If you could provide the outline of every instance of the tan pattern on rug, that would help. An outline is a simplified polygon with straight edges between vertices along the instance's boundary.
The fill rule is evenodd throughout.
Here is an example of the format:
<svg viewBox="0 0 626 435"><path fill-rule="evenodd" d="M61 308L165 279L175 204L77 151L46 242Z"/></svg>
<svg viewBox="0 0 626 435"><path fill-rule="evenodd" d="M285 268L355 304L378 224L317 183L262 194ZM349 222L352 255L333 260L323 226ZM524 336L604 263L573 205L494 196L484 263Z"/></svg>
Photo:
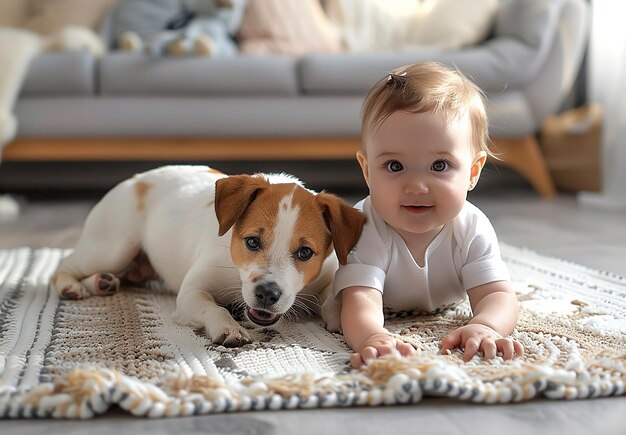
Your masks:
<svg viewBox="0 0 626 435"><path fill-rule="evenodd" d="M326 332L317 321L303 320L271 330L254 330L257 341L241 348L229 349L211 344L202 333L173 324L170 318L176 300L173 295L159 289L125 289L112 297L95 297L80 301L61 301L48 289L48 279L65 252L57 249L28 249L0 250L0 416L90 418L116 404L136 415L152 417L215 413L228 411L401 404L418 402L425 396L446 396L480 403L513 402L539 397L577 399L624 394L626 371L626 279L593 270L504 245L503 254L513 276L520 303L520 321L513 335L525 345L527 355L513 361L473 359L463 364L458 350L448 356L439 354L441 339L447 332L467 322L470 314L467 302L437 314L395 313L386 320L389 329L415 344L419 351L409 359L387 358L375 361L360 372L348 369L349 350L340 335Z"/></svg>
<svg viewBox="0 0 626 435"><path fill-rule="evenodd" d="M131 290L117 294L113 297L101 297L72 302L68 301L60 301L56 322L58 332L53 335L50 345L53 349L63 349L63 352L49 352L46 363L48 379L52 380L76 368L88 366L101 366L116 370L130 376L139 377L150 382L155 382L166 374L173 371L174 367L166 362L175 358L172 354L165 351L167 344L158 334L159 321L152 308L145 292Z"/></svg>

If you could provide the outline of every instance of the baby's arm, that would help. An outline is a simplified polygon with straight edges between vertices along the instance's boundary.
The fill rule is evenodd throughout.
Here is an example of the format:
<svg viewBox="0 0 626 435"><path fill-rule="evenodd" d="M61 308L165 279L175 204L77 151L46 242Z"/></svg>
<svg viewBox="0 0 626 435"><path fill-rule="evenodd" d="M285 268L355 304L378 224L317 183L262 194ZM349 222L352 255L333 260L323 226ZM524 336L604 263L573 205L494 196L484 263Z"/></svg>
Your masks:
<svg viewBox="0 0 626 435"><path fill-rule="evenodd" d="M515 294L508 281L497 281L472 288L467 291L474 316L468 324L453 331L444 337L442 344L442 352L445 353L449 350L459 347L464 349L463 360L468 361L478 350L482 350L486 359L493 359L498 351L502 352L504 359L512 359L514 355L523 356L523 346L517 341L507 337L515 327L518 313L517 300Z"/></svg>
<svg viewBox="0 0 626 435"><path fill-rule="evenodd" d="M346 342L355 352L351 358L351 365L356 369L369 360L391 353L399 353L403 355L409 355L415 350L411 345L396 338L384 328L384 319L382 297L382 293L375 289L367 287L350 287L342 290L342 300L341 323Z"/></svg>

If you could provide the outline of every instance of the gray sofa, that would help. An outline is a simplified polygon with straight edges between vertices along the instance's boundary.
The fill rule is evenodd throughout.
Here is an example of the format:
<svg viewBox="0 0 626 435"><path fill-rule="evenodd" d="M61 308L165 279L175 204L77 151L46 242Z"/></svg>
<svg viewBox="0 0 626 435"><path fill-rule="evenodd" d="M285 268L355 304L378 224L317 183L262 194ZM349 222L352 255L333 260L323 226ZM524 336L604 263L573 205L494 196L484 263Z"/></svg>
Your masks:
<svg viewBox="0 0 626 435"><path fill-rule="evenodd" d="M542 196L552 196L554 190L534 135L545 118L559 110L577 75L586 44L588 9L586 0L503 0L500 6L491 36L479 45L459 50L335 55L311 54L298 59L278 56L243 56L214 58L156 59L144 55L112 52L97 60L85 52L52 53L39 55L32 63L15 109L19 124L18 138L4 149L4 161L97 160L201 160L261 158L286 159L351 159L358 144L360 129L360 107L365 93L374 82L395 67L420 60L434 60L455 66L475 80L487 94L492 138L504 162L523 174Z"/></svg>

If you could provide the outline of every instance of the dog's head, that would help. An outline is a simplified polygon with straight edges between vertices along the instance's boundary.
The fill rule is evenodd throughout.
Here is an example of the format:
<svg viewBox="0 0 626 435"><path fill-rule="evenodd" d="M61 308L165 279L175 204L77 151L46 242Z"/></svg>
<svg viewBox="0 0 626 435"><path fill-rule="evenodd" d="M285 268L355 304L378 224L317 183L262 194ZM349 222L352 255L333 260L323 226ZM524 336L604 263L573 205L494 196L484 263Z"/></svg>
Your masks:
<svg viewBox="0 0 626 435"><path fill-rule="evenodd" d="M319 276L324 261L334 250L340 263L345 264L349 252L357 242L366 218L335 195L324 193L315 194L296 183L271 183L262 175L239 175L220 179L216 184L215 207L221 237L233 228L230 248L232 260L240 272L243 299L247 306L247 316L253 322L262 326L272 325L291 308L299 292Z"/></svg>

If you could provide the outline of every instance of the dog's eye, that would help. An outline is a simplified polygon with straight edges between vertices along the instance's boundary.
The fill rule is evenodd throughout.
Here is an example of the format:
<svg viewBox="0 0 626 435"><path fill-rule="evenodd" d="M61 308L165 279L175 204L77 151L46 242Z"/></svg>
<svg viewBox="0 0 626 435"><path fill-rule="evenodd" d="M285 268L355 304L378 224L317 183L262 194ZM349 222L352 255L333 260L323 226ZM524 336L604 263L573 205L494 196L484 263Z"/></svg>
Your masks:
<svg viewBox="0 0 626 435"><path fill-rule="evenodd" d="M246 237L245 239L245 243L248 249L255 251L260 249L260 241L258 237L257 237L251 236L253 237Z"/></svg>
<svg viewBox="0 0 626 435"><path fill-rule="evenodd" d="M298 259L302 261L306 261L310 259L313 255L313 250L310 248L306 247L302 247L297 251L296 255Z"/></svg>

